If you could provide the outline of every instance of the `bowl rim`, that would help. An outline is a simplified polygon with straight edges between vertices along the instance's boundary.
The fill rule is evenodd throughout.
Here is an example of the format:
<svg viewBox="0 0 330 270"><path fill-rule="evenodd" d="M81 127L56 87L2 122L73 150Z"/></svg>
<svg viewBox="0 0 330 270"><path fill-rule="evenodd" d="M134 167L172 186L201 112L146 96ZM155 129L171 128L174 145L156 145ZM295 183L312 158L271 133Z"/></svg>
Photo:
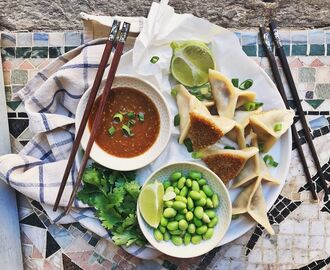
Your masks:
<svg viewBox="0 0 330 270"><path fill-rule="evenodd" d="M193 256L189 256L186 252L187 256L179 256L181 257L176 256L174 257L181 258L191 258L203 255L217 247L222 240L226 234L229 228L231 222L232 212L232 205L228 188L226 186L220 178L211 170L207 167L201 164L195 162L189 161L179 161L175 162L167 163L150 174L143 184L141 190L148 184L153 182L150 182L155 175L162 170L168 167L175 166L182 164L191 166L195 167L200 168L209 172L218 182L220 186L225 192L225 199L229 205L228 214L228 221L225 228L224 228L222 237L219 240L214 246L212 244L210 249L203 253L198 254ZM148 225L143 218L139 208L139 203L137 203L137 217L139 226L143 234L147 240L153 236L146 232L140 225L141 221L142 222ZM155 247L152 243L148 241L148 247L155 249L161 252L166 255L173 256L173 254ZM198 247L198 245L195 246Z"/></svg>
<svg viewBox="0 0 330 270"><path fill-rule="evenodd" d="M115 76L115 80L120 80L126 78L139 81L146 85L155 92L159 99L163 104L163 114L161 114L157 106L156 107L160 117L160 123L164 117L161 116L165 114L167 115L169 128L163 130L164 136L164 142L162 145L151 158L147 159L146 162L132 162L131 166L128 167L128 163L124 164L125 160L133 160L139 158L147 153L155 144L159 138L162 131L160 127L159 133L153 145L146 151L140 155L133 157L125 158L112 155L103 150L102 148L94 143L94 144L91 150L90 157L92 159L96 162L110 169L117 170L125 171L136 170L144 167L150 164L161 155L161 154L166 148L170 139L172 130L171 121L171 116L169 108L164 96L158 89L155 85L137 76L122 73ZM91 90L91 86L83 95L80 100L77 106L75 124L76 130L81 122L82 117L85 107L82 100L86 100L86 95L90 94ZM104 159L97 158L96 155L93 154L95 147L99 148L102 152L113 160L114 159L120 160L125 166L119 168L111 165L113 164L109 160L104 162ZM80 144L81 148L85 151L87 142L84 142L85 137L88 140L90 133L87 122ZM96 99L100 96L103 91L104 86L99 89ZM134 88L135 90L145 94L142 89ZM153 103L155 103L153 99L149 97ZM106 82L106 79L103 79L102 82ZM78 114L81 117L77 117Z"/></svg>

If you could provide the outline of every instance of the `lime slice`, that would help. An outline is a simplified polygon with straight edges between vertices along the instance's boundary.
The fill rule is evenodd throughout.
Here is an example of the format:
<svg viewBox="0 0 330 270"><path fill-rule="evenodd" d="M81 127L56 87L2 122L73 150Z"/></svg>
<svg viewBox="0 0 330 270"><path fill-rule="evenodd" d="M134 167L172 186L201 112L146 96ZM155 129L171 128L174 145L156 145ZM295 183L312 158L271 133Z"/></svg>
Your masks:
<svg viewBox="0 0 330 270"><path fill-rule="evenodd" d="M142 189L140 193L138 202L139 206L139 208L144 219L151 227L156 228L158 227L161 217L163 209L163 202L164 188L162 184L156 181L155 182L146 186Z"/></svg>
<svg viewBox="0 0 330 270"><path fill-rule="evenodd" d="M215 62L210 49L209 49L205 43L198 41L185 41L183 42L172 42L171 45L173 52L170 69L173 76L177 81L186 86L190 87L194 87L199 86L205 84L208 80L208 69L215 69Z"/></svg>
<svg viewBox="0 0 330 270"><path fill-rule="evenodd" d="M176 197L176 193L173 191L169 191L165 193L163 197L163 201L168 201L174 199Z"/></svg>

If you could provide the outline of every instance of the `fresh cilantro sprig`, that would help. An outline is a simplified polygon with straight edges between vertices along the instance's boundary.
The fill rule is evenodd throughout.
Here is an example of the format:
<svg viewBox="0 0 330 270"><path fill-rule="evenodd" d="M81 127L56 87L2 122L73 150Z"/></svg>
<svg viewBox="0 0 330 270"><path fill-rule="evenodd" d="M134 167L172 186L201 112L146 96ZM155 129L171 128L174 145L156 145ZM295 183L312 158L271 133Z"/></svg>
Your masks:
<svg viewBox="0 0 330 270"><path fill-rule="evenodd" d="M112 235L112 239L116 245L123 245L130 246L131 244L144 245L146 241L138 225L136 214L136 205L140 190L140 186L135 180L135 172L121 172L108 169L95 163L84 170L83 180L84 184L82 190L77 194L78 199L92 207L94 207L96 211L96 215L102 223L103 227L110 231Z"/></svg>

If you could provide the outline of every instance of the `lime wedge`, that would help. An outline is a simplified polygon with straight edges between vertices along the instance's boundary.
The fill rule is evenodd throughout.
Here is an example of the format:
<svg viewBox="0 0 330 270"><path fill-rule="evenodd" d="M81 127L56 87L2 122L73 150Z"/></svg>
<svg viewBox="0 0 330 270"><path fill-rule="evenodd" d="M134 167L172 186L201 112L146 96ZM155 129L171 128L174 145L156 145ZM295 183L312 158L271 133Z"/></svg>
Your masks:
<svg viewBox="0 0 330 270"><path fill-rule="evenodd" d="M164 188L162 184L156 181L155 182L146 186L141 190L138 201L139 208L144 219L151 227L156 228L158 227L161 217L163 209L163 202Z"/></svg>
<svg viewBox="0 0 330 270"><path fill-rule="evenodd" d="M194 87L199 86L205 84L208 80L208 69L215 69L215 62L210 49L209 49L205 43L198 41L193 41L175 42L170 43L173 51L170 70L173 76L177 81L186 86L190 87Z"/></svg>
<svg viewBox="0 0 330 270"><path fill-rule="evenodd" d="M168 201L174 199L176 197L176 193L173 191L169 191L165 193L163 197L163 201Z"/></svg>

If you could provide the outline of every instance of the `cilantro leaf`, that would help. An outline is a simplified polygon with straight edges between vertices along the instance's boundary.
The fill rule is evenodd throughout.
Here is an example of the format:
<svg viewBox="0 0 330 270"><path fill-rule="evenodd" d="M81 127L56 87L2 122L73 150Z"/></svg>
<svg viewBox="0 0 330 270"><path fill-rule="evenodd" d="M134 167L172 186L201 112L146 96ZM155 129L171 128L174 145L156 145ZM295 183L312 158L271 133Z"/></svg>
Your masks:
<svg viewBox="0 0 330 270"><path fill-rule="evenodd" d="M86 168L83 174L83 176L82 178L85 183L88 183L93 185L98 186L100 182L100 177L101 177L99 172L95 169L91 167L87 167L89 168Z"/></svg>
<svg viewBox="0 0 330 270"><path fill-rule="evenodd" d="M133 232L128 230L124 232L119 234L119 233L114 232L113 235L112 239L116 245L124 245L128 246L132 244L138 240L139 238L135 233L131 233Z"/></svg>
<svg viewBox="0 0 330 270"><path fill-rule="evenodd" d="M126 182L124 185L124 186L126 190L133 198L137 199L139 195L140 189L140 188L139 184L135 181L129 181L131 182Z"/></svg>
<svg viewBox="0 0 330 270"><path fill-rule="evenodd" d="M122 220L121 215L113 208L111 208L106 211L99 211L98 210L97 215L102 222L102 226L103 226L107 229L111 230L114 226L115 225L121 222L122 222Z"/></svg>

